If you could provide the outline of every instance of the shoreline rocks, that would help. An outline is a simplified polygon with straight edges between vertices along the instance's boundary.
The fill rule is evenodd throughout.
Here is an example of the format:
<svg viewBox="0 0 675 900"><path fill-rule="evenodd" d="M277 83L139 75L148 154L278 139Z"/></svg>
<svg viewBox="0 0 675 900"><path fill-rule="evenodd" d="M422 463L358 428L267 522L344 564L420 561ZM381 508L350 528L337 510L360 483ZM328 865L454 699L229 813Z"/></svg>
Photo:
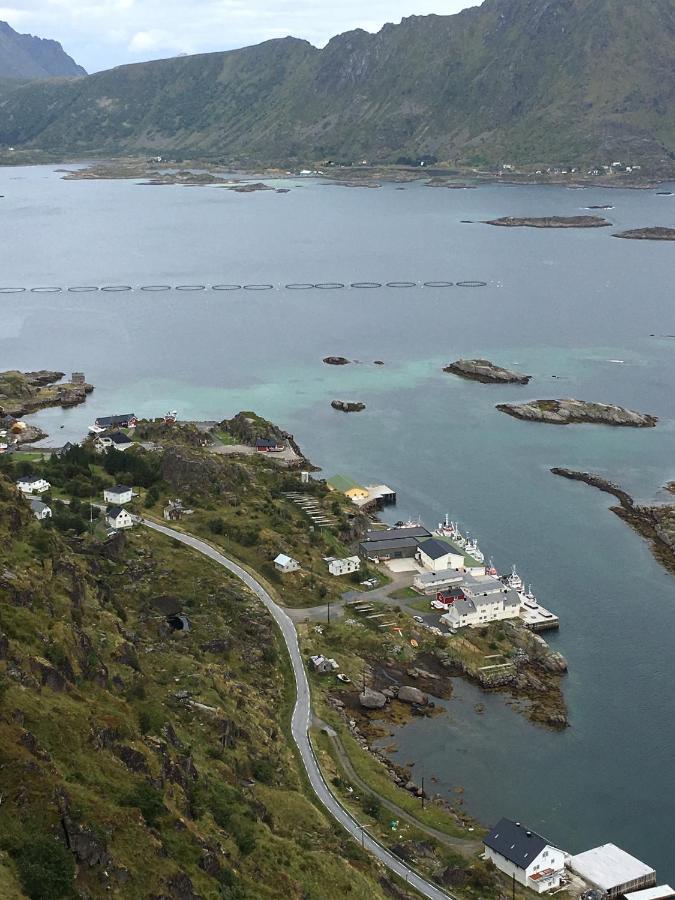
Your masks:
<svg viewBox="0 0 675 900"><path fill-rule="evenodd" d="M495 407L500 411L519 419L527 421L561 425L576 424L601 424L618 427L635 427L640 428L655 427L658 421L656 416L636 412L619 406L571 399L562 400L540 400L519 404L499 404Z"/></svg>
<svg viewBox="0 0 675 900"><path fill-rule="evenodd" d="M611 511L625 521L640 535L650 541L653 553L659 562L670 572L675 575L675 504L667 504L655 506L645 506L636 504L633 498L618 485L598 475L564 468L552 468L550 473L571 480L580 481L616 497L620 506L609 507Z"/></svg>
<svg viewBox="0 0 675 900"><path fill-rule="evenodd" d="M675 241L675 228L671 228L659 226L628 230L612 235L617 238L635 240L668 241Z"/></svg>
<svg viewBox="0 0 675 900"><path fill-rule="evenodd" d="M466 379L489 384L528 384L532 376L525 375L502 368L485 359L459 359L445 367L442 371L457 375Z"/></svg>
<svg viewBox="0 0 675 900"><path fill-rule="evenodd" d="M80 383L67 382L59 384L65 373L48 370L23 373L17 370L0 371L0 416L9 416L17 418L40 411L45 408L59 406L66 408L77 405L85 401L88 394L94 390L93 385L84 382Z"/></svg>
<svg viewBox="0 0 675 900"><path fill-rule="evenodd" d="M334 400L330 403L333 409L347 413L354 412L359 412L366 409L366 405L362 402L358 402L339 400Z"/></svg>
<svg viewBox="0 0 675 900"><path fill-rule="evenodd" d="M484 224L503 227L525 227L550 229L573 228L590 228L609 227L612 223L602 217L595 215L589 216L577 216L565 217L561 216L541 217L505 217L485 221Z"/></svg>

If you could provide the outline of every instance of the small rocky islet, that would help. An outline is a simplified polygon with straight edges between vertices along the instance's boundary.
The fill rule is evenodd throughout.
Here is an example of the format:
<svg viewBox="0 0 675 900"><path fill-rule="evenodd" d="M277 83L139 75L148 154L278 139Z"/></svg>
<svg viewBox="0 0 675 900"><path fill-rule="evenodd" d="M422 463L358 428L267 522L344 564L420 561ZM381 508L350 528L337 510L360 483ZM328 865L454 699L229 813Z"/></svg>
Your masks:
<svg viewBox="0 0 675 900"><path fill-rule="evenodd" d="M485 359L459 359L443 368L444 372L454 374L466 379L489 384L528 384L531 379L531 376L506 369L495 364Z"/></svg>
<svg viewBox="0 0 675 900"><path fill-rule="evenodd" d="M347 413L354 412L359 412L366 409L365 403L356 401L334 400L330 403L333 409Z"/></svg>
<svg viewBox="0 0 675 900"><path fill-rule="evenodd" d="M634 229L612 235L615 237L623 239L636 240L667 241L675 241L675 228L658 226L644 228Z"/></svg>
<svg viewBox="0 0 675 900"><path fill-rule="evenodd" d="M519 419L527 421L561 425L576 424L600 424L621 427L650 428L656 426L659 417L648 414L644 414L616 405L570 399L560 400L537 400L519 404L498 404L496 408L500 411Z"/></svg>
<svg viewBox="0 0 675 900"><path fill-rule="evenodd" d="M578 216L522 217L508 216L484 221L483 224L502 227L525 227L545 229L582 228L598 228L611 226L611 222L601 216L593 215L582 215Z"/></svg>

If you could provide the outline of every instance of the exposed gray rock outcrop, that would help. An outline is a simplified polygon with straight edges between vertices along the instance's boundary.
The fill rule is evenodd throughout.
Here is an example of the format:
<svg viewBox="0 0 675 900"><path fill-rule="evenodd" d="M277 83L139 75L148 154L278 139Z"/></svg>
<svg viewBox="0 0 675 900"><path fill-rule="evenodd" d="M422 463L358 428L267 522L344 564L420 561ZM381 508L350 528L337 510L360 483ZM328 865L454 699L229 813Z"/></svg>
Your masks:
<svg viewBox="0 0 675 900"><path fill-rule="evenodd" d="M561 400L540 400L519 404L500 404L495 408L514 417L527 421L564 425L579 423L587 423L639 428L654 427L659 419L655 416L637 412L615 405L583 401L571 399Z"/></svg>
<svg viewBox="0 0 675 900"><path fill-rule="evenodd" d="M508 383L527 384L531 380L531 376L526 375L505 369L485 359L459 359L445 367L443 371L454 374L467 379L487 383Z"/></svg>

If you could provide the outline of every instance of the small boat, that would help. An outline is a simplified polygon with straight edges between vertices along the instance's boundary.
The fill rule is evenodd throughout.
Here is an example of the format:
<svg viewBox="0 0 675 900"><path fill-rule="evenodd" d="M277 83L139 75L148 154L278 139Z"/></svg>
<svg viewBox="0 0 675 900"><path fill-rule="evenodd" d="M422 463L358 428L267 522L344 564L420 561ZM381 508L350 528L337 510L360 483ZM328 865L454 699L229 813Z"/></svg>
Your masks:
<svg viewBox="0 0 675 900"><path fill-rule="evenodd" d="M515 590L519 593L524 592L524 584L522 578L518 574L515 565L513 565L511 574L503 579L506 586L511 589Z"/></svg>
<svg viewBox="0 0 675 900"><path fill-rule="evenodd" d="M106 429L94 423L88 427L89 434L90 433L98 435L103 433Z"/></svg>
<svg viewBox="0 0 675 900"><path fill-rule="evenodd" d="M484 562L484 555L480 549L475 538L471 539L467 534L467 541L464 549L467 554L480 563Z"/></svg>
<svg viewBox="0 0 675 900"><path fill-rule="evenodd" d="M165 414L164 419L165 424L174 424L178 417L178 410L171 410Z"/></svg>
<svg viewBox="0 0 675 900"><path fill-rule="evenodd" d="M499 577L498 571L494 565L492 557L491 559L490 557L486 574L490 575L494 577Z"/></svg>

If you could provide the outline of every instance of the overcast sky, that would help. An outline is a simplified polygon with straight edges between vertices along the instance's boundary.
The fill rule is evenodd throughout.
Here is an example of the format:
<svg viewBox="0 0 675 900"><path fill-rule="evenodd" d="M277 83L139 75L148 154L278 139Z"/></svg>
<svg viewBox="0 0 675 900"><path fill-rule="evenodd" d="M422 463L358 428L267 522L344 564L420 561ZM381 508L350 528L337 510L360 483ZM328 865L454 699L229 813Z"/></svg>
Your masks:
<svg viewBox="0 0 675 900"><path fill-rule="evenodd" d="M125 63L180 54L229 49L291 34L321 47L331 36L358 27L374 32L387 22L398 22L404 16L429 13L450 14L469 6L478 5L479 0L159 0L0 0L0 20L5 20L16 30L58 40L75 60L91 72Z"/></svg>

